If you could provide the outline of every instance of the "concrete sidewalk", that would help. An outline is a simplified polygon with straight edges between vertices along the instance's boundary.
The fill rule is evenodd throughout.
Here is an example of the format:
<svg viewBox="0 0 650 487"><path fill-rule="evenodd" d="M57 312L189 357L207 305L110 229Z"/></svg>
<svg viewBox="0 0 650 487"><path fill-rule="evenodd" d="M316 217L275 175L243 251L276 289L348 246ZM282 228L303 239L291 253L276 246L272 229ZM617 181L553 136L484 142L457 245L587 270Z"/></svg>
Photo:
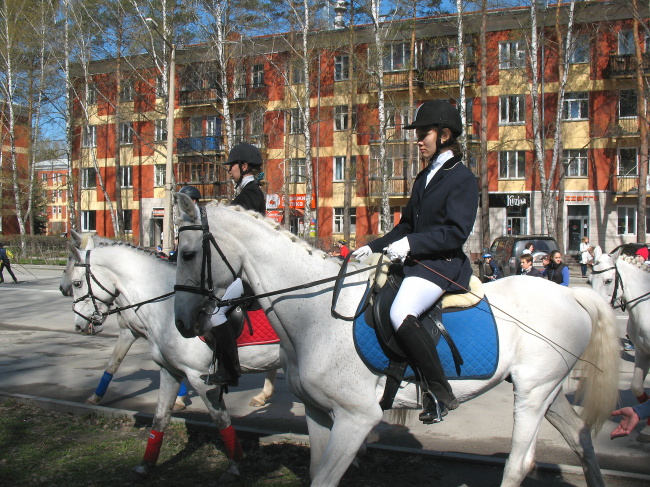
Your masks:
<svg viewBox="0 0 650 487"><path fill-rule="evenodd" d="M97 385L117 339L117 326L112 316L101 335L90 337L74 334L70 298L62 297L58 291L59 270L35 269L38 279L29 279L21 286L0 286L0 391L6 395L21 394L49 400L63 401L81 406ZM507 457L510 447L513 418L513 395L511 383L504 383L464 405L438 425L424 426L413 415L404 426L381 422L368 437L371 444L388 448L436 452L500 463ZM225 397L236 428L255 430L264 435L289 435L294 438L304 438L307 432L303 406L288 390L283 373L278 376L276 393L267 406L260 408L249 407L250 400L262 386L263 376L258 374L243 376L241 384ZM145 414L154 414L159 380L158 367L153 363L147 342L139 339L133 346L109 388L101 406ZM643 483L650 484L650 445L634 442L634 436L610 441L608 436L617 424L608 422L593 442L603 470L644 474ZM542 423L537 446L536 460L542 464L575 466L579 468L578 459L557 431L546 421ZM632 353L621 351L620 397L622 405L632 405L636 403L629 390L634 357ZM210 421L207 411L196 394L191 390L188 410L176 416L195 421ZM618 312L619 336L624 337L627 317ZM576 286L587 286L576 278Z"/></svg>

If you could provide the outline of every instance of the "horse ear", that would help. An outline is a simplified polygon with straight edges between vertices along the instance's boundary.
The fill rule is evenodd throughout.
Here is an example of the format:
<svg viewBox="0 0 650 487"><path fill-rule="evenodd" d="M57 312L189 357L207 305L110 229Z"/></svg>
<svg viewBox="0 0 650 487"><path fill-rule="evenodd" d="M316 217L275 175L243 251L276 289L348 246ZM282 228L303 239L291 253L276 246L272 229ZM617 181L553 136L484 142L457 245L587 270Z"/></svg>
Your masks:
<svg viewBox="0 0 650 487"><path fill-rule="evenodd" d="M81 261L81 257L79 251L79 250L72 242L68 242L68 247L70 258L71 258L76 261L79 262Z"/></svg>
<svg viewBox="0 0 650 487"><path fill-rule="evenodd" d="M603 253L601 248L598 244L594 249L594 261L597 261L598 259L602 254Z"/></svg>
<svg viewBox="0 0 650 487"><path fill-rule="evenodd" d="M84 247L84 250L91 250L95 248L97 244L95 240L96 235L92 235L87 237L86 243Z"/></svg>
<svg viewBox="0 0 650 487"><path fill-rule="evenodd" d="M197 206L191 198L185 194L181 193L176 193L176 196L179 209L181 213L186 215L192 221L200 219L200 215L197 210L199 210Z"/></svg>
<svg viewBox="0 0 650 487"><path fill-rule="evenodd" d="M82 243L82 235L76 232L75 230L71 229L70 233L72 241L77 248L80 248Z"/></svg>

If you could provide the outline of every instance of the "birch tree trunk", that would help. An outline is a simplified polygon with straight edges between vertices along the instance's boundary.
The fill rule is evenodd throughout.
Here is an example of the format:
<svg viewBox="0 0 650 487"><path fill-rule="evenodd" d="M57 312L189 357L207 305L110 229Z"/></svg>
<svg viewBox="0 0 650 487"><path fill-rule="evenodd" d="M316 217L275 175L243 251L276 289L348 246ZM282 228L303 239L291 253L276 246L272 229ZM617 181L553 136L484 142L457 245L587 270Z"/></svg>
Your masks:
<svg viewBox="0 0 650 487"><path fill-rule="evenodd" d="M648 164L649 148L648 144L647 91L645 87L643 70L642 47L639 37L641 24L638 15L634 15L633 32L635 47L636 73L637 97L637 109L639 124L639 132L641 143L640 149L639 172L639 178L637 202L637 242L642 243L646 243L646 219ZM635 12L638 12L637 0L633 0L633 8Z"/></svg>
<svg viewBox="0 0 650 487"><path fill-rule="evenodd" d="M481 69L480 95L481 109L480 136L480 169L481 191L481 224L482 242L484 248L489 248L491 242L490 229L489 200L488 160L487 143L487 46L486 38L487 26L487 0L482 0L481 9L480 46L481 57L480 61Z"/></svg>

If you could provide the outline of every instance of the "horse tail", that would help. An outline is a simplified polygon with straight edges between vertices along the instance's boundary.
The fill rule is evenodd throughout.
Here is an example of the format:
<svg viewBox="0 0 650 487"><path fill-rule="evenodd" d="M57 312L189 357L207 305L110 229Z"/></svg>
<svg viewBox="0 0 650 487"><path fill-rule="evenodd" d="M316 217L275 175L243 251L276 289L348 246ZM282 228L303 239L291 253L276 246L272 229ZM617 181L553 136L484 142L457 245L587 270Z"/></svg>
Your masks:
<svg viewBox="0 0 650 487"><path fill-rule="evenodd" d="M618 389L620 356L618 332L615 322L615 316L611 307L596 293L592 290L587 288L570 288L576 301L589 313L592 323L592 331L588 345L581 357L582 365L574 370L574 374L579 371L580 376L574 401L582 403L583 408L581 416L587 425L594 433L598 432L618 403Z"/></svg>

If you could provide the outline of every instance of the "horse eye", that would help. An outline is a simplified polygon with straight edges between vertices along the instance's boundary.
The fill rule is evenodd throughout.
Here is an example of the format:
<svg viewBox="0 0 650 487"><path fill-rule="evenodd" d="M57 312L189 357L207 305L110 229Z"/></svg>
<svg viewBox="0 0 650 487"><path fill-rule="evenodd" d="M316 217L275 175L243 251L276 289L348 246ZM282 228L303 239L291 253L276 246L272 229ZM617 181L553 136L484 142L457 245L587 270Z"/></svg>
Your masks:
<svg viewBox="0 0 650 487"><path fill-rule="evenodd" d="M80 288L82 285L82 281L78 280L74 280L76 281L73 281L73 286L77 288Z"/></svg>
<svg viewBox="0 0 650 487"><path fill-rule="evenodd" d="M606 285L611 284L613 281L613 279L607 279L604 281Z"/></svg>
<svg viewBox="0 0 650 487"><path fill-rule="evenodd" d="M196 255L196 252L185 252L187 253L183 253L182 258L185 262L190 261L194 259Z"/></svg>

